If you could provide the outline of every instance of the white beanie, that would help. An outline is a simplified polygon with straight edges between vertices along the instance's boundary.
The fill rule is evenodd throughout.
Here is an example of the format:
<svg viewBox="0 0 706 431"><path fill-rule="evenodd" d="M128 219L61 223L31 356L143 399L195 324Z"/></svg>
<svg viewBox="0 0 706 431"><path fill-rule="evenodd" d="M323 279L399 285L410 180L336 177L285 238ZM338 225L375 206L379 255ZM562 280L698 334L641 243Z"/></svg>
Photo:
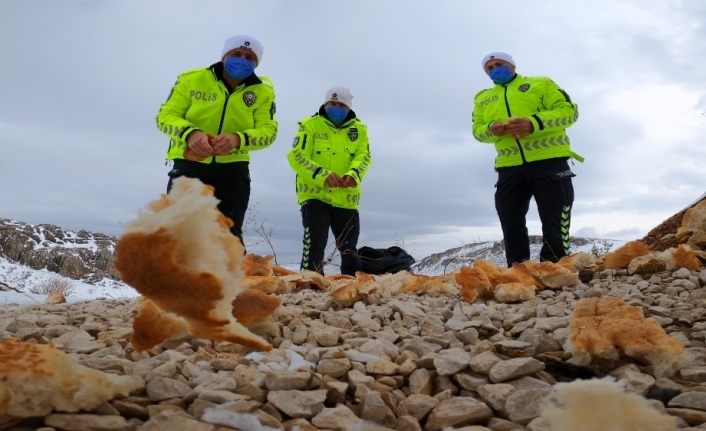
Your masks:
<svg viewBox="0 0 706 431"><path fill-rule="evenodd" d="M330 101L334 101L342 103L346 105L350 109L352 109L352 100L353 96L350 90L346 87L340 86L330 88L326 93L324 104Z"/></svg>
<svg viewBox="0 0 706 431"><path fill-rule="evenodd" d="M484 57L482 63L482 67L485 72L485 66L488 61L496 59L502 60L515 66L515 62L513 60L512 56L506 53L502 52L491 52Z"/></svg>
<svg viewBox="0 0 706 431"><path fill-rule="evenodd" d="M236 35L225 40L221 56L222 59L228 51L238 48L244 48L249 49L256 55L258 63L261 61L264 49L263 45L255 38L247 35Z"/></svg>

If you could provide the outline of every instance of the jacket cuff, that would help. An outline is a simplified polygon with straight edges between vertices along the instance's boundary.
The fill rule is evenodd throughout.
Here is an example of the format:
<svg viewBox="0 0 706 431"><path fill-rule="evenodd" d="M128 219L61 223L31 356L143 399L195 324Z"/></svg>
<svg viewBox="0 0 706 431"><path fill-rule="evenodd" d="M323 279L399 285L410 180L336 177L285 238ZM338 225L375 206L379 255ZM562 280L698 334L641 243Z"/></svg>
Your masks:
<svg viewBox="0 0 706 431"><path fill-rule="evenodd" d="M321 167L320 167L316 169L312 175L312 179L315 184L321 187L325 187L325 183L326 179L331 172Z"/></svg>
<svg viewBox="0 0 706 431"><path fill-rule="evenodd" d="M544 128L543 124L539 118L534 113L534 115L527 117L526 117L531 123L533 127L533 129L532 133L536 133L543 129Z"/></svg>
<svg viewBox="0 0 706 431"><path fill-rule="evenodd" d="M178 138L185 143L187 142L188 137L192 132L196 131L200 131L201 130L193 126L187 126L181 133Z"/></svg>
<svg viewBox="0 0 706 431"><path fill-rule="evenodd" d="M361 178L359 170L356 168L351 168L343 175L346 176L350 176L354 178L359 185L361 181Z"/></svg>

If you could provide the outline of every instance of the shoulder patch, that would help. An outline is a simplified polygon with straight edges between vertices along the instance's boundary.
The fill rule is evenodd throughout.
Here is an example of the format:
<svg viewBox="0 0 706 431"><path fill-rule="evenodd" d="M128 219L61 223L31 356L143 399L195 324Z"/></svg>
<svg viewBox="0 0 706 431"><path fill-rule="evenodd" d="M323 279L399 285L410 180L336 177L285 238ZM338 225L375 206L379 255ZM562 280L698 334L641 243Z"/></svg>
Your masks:
<svg viewBox="0 0 706 431"><path fill-rule="evenodd" d="M248 90L243 93L243 100L246 105L246 106L250 107L256 102L257 98L256 94L252 91Z"/></svg>
<svg viewBox="0 0 706 431"><path fill-rule="evenodd" d="M357 140L359 135L358 132L358 128L356 127L352 127L348 129L348 137L350 141L355 141Z"/></svg>
<svg viewBox="0 0 706 431"><path fill-rule="evenodd" d="M521 92L525 92L530 88L530 84L528 83L522 83L518 88L519 91Z"/></svg>

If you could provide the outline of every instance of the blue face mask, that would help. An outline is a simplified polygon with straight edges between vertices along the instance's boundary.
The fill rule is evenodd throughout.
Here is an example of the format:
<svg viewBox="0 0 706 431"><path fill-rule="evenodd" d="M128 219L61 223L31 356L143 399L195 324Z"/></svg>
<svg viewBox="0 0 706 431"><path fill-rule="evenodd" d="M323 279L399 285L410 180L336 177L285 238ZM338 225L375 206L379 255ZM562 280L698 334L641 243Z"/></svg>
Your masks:
<svg viewBox="0 0 706 431"><path fill-rule="evenodd" d="M334 124L339 124L344 121L347 116L349 112L348 108L337 106L329 106L325 108L325 110L328 117Z"/></svg>
<svg viewBox="0 0 706 431"><path fill-rule="evenodd" d="M226 72L228 76L234 79L239 81L245 79L253 73L256 65L249 60L244 57L228 57L224 62L224 67Z"/></svg>
<svg viewBox="0 0 706 431"><path fill-rule="evenodd" d="M498 84L505 84L512 80L514 76L513 72L510 70L509 66L505 65L496 66L490 70L489 75L494 82Z"/></svg>

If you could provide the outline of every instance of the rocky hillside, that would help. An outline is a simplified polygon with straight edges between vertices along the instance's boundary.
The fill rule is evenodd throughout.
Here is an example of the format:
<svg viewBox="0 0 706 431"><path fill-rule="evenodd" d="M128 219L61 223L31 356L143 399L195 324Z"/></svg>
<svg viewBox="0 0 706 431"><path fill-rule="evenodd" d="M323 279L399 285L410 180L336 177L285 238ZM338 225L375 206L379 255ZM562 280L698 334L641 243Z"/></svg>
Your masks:
<svg viewBox="0 0 706 431"><path fill-rule="evenodd" d="M36 270L45 269L65 277L92 283L106 278L118 280L119 276L113 264L113 254L116 238L108 235L83 231L74 232L54 225L45 224L33 225L6 219L0 219L0 257L10 262L18 263Z"/></svg>
<svg viewBox="0 0 706 431"><path fill-rule="evenodd" d="M460 247L450 249L440 253L433 254L414 264L412 269L415 273L419 273L432 275L450 273L481 259L488 260L501 267L506 266L504 243L500 240L466 244ZM571 252L587 252L597 256L605 253L623 244L625 241L573 237L571 241ZM530 236L530 254L532 259L537 260L542 246L542 236Z"/></svg>

